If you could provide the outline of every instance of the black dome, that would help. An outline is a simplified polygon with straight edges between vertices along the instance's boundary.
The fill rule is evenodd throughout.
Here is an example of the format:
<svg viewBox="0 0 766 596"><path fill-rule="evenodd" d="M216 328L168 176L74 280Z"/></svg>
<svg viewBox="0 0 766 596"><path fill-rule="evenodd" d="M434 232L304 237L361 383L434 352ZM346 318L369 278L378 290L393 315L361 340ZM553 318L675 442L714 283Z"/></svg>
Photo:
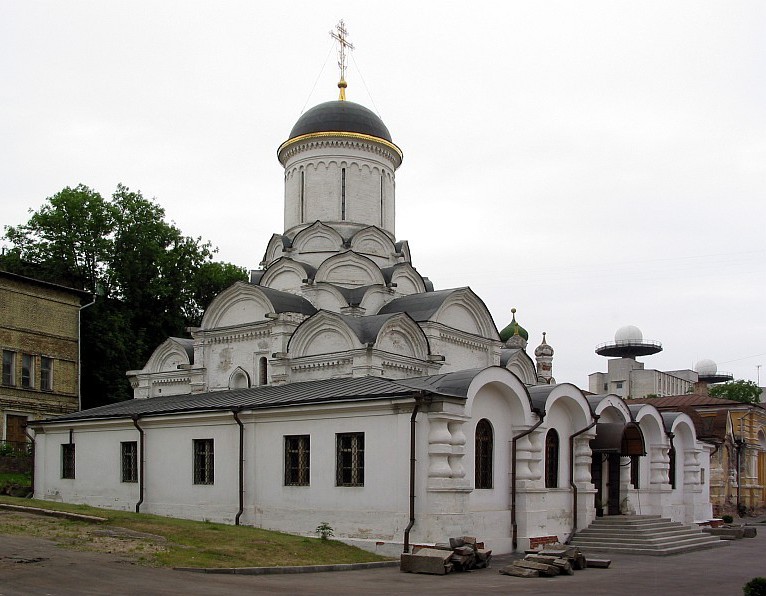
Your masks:
<svg viewBox="0 0 766 596"><path fill-rule="evenodd" d="M359 104L347 101L336 100L323 103L312 108L303 114L292 128L289 137L291 139L302 135L320 132L341 132L358 133L381 138L389 142L393 142L390 134L387 128L380 118L370 110Z"/></svg>

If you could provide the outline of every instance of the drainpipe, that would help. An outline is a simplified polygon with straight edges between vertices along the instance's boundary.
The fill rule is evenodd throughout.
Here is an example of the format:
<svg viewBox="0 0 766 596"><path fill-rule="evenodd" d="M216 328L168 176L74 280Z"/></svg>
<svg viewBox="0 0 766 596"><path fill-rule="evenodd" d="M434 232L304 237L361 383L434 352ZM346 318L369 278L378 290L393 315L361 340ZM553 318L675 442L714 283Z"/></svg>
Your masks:
<svg viewBox="0 0 766 596"><path fill-rule="evenodd" d="M32 448L31 451L31 465L32 469L31 480L31 488L34 499L35 477L35 460L36 446L35 437L28 432L26 425L24 431L26 436L30 439Z"/></svg>
<svg viewBox="0 0 766 596"><path fill-rule="evenodd" d="M511 512L512 534L512 550L516 551L518 543L518 530L516 516L516 499L517 495L516 490L517 451L517 441L522 438L530 434L542 424L545 416L545 412L535 409L534 411L537 415L539 419L534 425L527 430L512 438L512 453L511 484Z"/></svg>
<svg viewBox="0 0 766 596"><path fill-rule="evenodd" d="M243 513L244 507L244 463L244 427L238 415L242 408L232 408L232 413L236 422L239 427L239 481L238 489L239 493L239 509L235 518L235 525L240 525L240 519Z"/></svg>
<svg viewBox="0 0 766 596"><path fill-rule="evenodd" d="M578 501L578 490L574 480L574 439L578 436L593 428L597 423L600 416L594 414L592 423L584 428L576 432L569 437L569 467L570 485L573 495L573 526L570 535L570 539L576 533L578 525L578 517L577 513Z"/></svg>
<svg viewBox="0 0 766 596"><path fill-rule="evenodd" d="M78 376L77 380L78 400L78 410L82 410L82 403L81 386L82 374L81 351L81 318L83 310L93 305L96 301L96 295L94 295L93 300L89 303L80 307L78 311L78 331L77 335L78 355L77 364L78 370L77 372Z"/></svg>
<svg viewBox="0 0 766 596"><path fill-rule="evenodd" d="M410 553L410 532L415 522L415 482L416 460L416 418L421 404L422 394L415 399L415 403L410 420L410 457L409 480L409 523L404 531L404 544L403 553Z"/></svg>
<svg viewBox="0 0 766 596"><path fill-rule="evenodd" d="M138 422L139 416L135 415L131 418L135 427L139 432L140 437L139 446L138 462L139 474L139 492L140 498L135 507L135 512L140 513L140 507L144 499L144 456L145 434L144 430L139 426Z"/></svg>

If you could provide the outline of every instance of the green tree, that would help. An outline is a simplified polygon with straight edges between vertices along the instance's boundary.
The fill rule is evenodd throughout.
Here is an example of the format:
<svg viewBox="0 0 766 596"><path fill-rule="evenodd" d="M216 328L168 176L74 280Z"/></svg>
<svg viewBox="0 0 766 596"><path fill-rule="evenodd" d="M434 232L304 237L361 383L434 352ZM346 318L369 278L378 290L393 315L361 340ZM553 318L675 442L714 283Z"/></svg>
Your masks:
<svg viewBox="0 0 766 596"><path fill-rule="evenodd" d="M74 188L67 187L47 200L26 224L5 227L5 237L14 244L0 259L0 266L10 271L87 290L98 295L97 303L82 312L83 404L88 407L129 398L132 394L125 375L126 370L140 369L156 347L169 336L184 336L186 326L197 326L205 309L216 295L236 281L247 279L246 270L234 265L211 261L215 250L208 242L186 236L174 225L166 221L165 210L154 201L144 198L141 193L119 185L109 201L97 192L81 184Z"/></svg>
<svg viewBox="0 0 766 596"><path fill-rule="evenodd" d="M760 403L761 388L755 382L747 380L737 380L718 385L711 386L709 390L709 395L720 398L746 403Z"/></svg>

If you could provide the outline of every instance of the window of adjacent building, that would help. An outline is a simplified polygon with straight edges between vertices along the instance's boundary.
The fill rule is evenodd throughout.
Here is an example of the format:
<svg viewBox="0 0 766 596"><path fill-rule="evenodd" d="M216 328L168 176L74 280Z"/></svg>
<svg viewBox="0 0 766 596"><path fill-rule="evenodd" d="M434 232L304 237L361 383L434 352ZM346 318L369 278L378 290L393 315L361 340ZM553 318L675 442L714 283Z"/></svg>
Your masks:
<svg viewBox="0 0 766 596"><path fill-rule="evenodd" d="M43 391L53 391L53 359L48 357L42 356L41 359L40 370L41 374L40 381L40 389Z"/></svg>
<svg viewBox="0 0 766 596"><path fill-rule="evenodd" d="M486 419L482 419L477 424L475 436L475 488L480 489L489 489L493 488L493 430L490 422Z"/></svg>
<svg viewBox="0 0 766 596"><path fill-rule="evenodd" d="M129 483L134 483L138 481L138 449L136 441L131 441L129 442L121 442L121 476L122 482Z"/></svg>
<svg viewBox="0 0 766 596"><path fill-rule="evenodd" d="M310 483L310 435L298 435L296 436L285 436L285 471L284 484L287 486L308 486Z"/></svg>
<svg viewBox="0 0 766 596"><path fill-rule="evenodd" d="M364 433L342 433L336 435L336 486L364 486Z"/></svg>
<svg viewBox="0 0 766 596"><path fill-rule="evenodd" d="M193 478L194 484L211 485L214 483L214 439L193 439L193 456L194 460L193 471Z"/></svg>
<svg viewBox="0 0 766 596"><path fill-rule="evenodd" d="M2 383L5 385L15 385L15 352L7 350L3 350L2 355Z"/></svg>
<svg viewBox="0 0 766 596"><path fill-rule="evenodd" d="M29 354L22 354L21 382L21 386L25 388L34 388L34 357Z"/></svg>
<svg viewBox="0 0 766 596"><path fill-rule="evenodd" d="M558 488L559 464L559 452L560 446L559 435L555 429L550 429L546 435L545 448L545 484L546 488Z"/></svg>
<svg viewBox="0 0 766 596"><path fill-rule="evenodd" d="M61 477L65 479L75 479L75 443L61 444L62 463L61 468Z"/></svg>

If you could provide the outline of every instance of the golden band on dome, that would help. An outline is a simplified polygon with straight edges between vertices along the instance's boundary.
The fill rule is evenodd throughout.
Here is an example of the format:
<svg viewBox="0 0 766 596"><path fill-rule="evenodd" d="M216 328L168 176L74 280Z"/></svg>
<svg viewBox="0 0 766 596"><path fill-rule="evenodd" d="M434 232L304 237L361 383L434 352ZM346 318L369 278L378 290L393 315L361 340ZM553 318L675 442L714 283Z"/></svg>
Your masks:
<svg viewBox="0 0 766 596"><path fill-rule="evenodd" d="M398 156L400 160L403 160L403 153L400 148L391 142L376 136L353 132L329 131L323 131L304 134L290 139L281 144L277 152L279 157L285 149L294 144L313 139L319 138L338 137L355 139L375 142L383 145L394 151Z"/></svg>

